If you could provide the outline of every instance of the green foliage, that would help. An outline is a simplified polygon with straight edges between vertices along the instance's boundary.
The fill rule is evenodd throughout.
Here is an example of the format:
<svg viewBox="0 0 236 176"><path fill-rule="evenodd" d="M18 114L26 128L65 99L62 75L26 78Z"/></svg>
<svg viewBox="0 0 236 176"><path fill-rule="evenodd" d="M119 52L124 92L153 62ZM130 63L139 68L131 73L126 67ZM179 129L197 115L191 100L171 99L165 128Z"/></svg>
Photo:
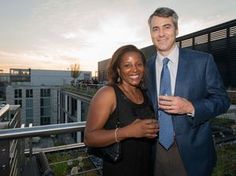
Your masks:
<svg viewBox="0 0 236 176"><path fill-rule="evenodd" d="M231 99L231 104L235 104L234 105L236 104L236 99Z"/></svg>
<svg viewBox="0 0 236 176"><path fill-rule="evenodd" d="M64 151L52 153L48 153L47 156L51 169L52 169L56 176L61 176L70 175L71 169L74 167L78 167L78 171L80 172L87 171L91 169L94 169L94 165L93 164L89 159L86 152L81 151L77 150L72 150L68 151ZM80 174L78 175L83 176L95 176L100 175L96 172L98 171L91 171L91 172Z"/></svg>
<svg viewBox="0 0 236 176"><path fill-rule="evenodd" d="M230 128L231 126L231 125L235 124L235 121L231 119L223 118L215 118L213 119L212 119L211 123L213 124L211 125L226 127Z"/></svg>
<svg viewBox="0 0 236 176"><path fill-rule="evenodd" d="M49 162L49 163L60 162L61 161L65 161L71 159L71 156L69 154L63 153L49 153L48 155L47 153L47 158Z"/></svg>
<svg viewBox="0 0 236 176"><path fill-rule="evenodd" d="M61 141L55 141L54 144L54 146L59 146L66 145L66 143Z"/></svg>
<svg viewBox="0 0 236 176"><path fill-rule="evenodd" d="M55 165L50 166L52 167L51 168L53 171L55 175L56 176L63 176L67 175L67 163L59 163Z"/></svg>
<svg viewBox="0 0 236 176"><path fill-rule="evenodd" d="M229 145L222 147L218 148L217 151L217 163L216 168L215 168L213 173L212 176L235 176L236 174L236 144L232 144L234 145Z"/></svg>

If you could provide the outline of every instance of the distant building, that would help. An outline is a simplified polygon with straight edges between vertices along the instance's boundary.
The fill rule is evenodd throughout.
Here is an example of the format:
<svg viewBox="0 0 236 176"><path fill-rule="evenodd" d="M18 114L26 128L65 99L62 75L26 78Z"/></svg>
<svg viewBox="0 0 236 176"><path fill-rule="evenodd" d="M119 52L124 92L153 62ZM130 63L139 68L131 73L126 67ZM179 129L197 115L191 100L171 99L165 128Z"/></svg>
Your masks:
<svg viewBox="0 0 236 176"><path fill-rule="evenodd" d="M86 121L88 108L89 106L90 99L93 97L88 95L83 95L79 94L78 90L74 92L70 90L64 89L60 89L60 90L58 93L58 103L57 108L58 106L58 117L60 117L59 122L60 123L66 123L75 122ZM76 132L78 133L74 133L71 137L77 142L81 142L83 138L83 132L81 135L81 132Z"/></svg>
<svg viewBox="0 0 236 176"><path fill-rule="evenodd" d="M71 76L71 71L53 70L49 70L31 69L10 69L10 81L12 85L32 85L34 86L39 85L37 86L44 85L62 85L71 84L71 82L73 79ZM81 80L91 80L92 78L92 72L90 71L81 71L78 78L76 79Z"/></svg>
<svg viewBox="0 0 236 176"><path fill-rule="evenodd" d="M6 97L6 88L10 81L10 78L9 73L6 73L0 72L0 104L5 103Z"/></svg>
<svg viewBox="0 0 236 176"><path fill-rule="evenodd" d="M0 71L0 82L10 82L10 74L8 73L1 73Z"/></svg>
<svg viewBox="0 0 236 176"><path fill-rule="evenodd" d="M105 82L106 80L107 82L107 67L110 61L110 59L105 59L107 60L103 60L99 62L98 63L98 81L101 83Z"/></svg>
<svg viewBox="0 0 236 176"><path fill-rule="evenodd" d="M21 115L22 119L21 121L27 125L32 122L34 126L39 125L54 124L60 122L59 111L58 107L59 99L59 94L60 90L63 86L70 85L73 79L70 71L47 70L27 69L10 69L10 82L6 89L6 103L13 105L21 105ZM91 80L91 71L81 71L78 80Z"/></svg>
<svg viewBox="0 0 236 176"><path fill-rule="evenodd" d="M53 124L57 123L57 93L60 88L61 87L51 86L37 86L18 85L14 86L8 86L6 90L6 102L7 104L16 105L20 105L21 107L21 122L27 125L31 123L35 126L40 125Z"/></svg>

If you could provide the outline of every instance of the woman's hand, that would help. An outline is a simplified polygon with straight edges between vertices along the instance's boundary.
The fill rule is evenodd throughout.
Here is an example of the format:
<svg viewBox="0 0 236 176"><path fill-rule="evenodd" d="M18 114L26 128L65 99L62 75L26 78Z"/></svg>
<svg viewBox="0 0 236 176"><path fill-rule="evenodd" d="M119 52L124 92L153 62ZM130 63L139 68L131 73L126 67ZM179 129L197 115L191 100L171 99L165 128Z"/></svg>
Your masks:
<svg viewBox="0 0 236 176"><path fill-rule="evenodd" d="M157 132L159 131L159 126L156 119L146 119L142 120L140 119L136 119L135 121L126 127L125 127L127 131L127 135L130 137L141 138L141 137L154 138L157 136Z"/></svg>

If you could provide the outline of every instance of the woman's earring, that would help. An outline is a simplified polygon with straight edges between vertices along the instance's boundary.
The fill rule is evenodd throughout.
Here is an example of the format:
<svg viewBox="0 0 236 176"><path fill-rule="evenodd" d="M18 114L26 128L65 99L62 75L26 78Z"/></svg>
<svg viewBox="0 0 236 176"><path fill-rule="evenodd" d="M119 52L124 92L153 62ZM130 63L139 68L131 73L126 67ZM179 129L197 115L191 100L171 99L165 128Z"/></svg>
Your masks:
<svg viewBox="0 0 236 176"><path fill-rule="evenodd" d="M119 84L121 80L120 79L120 75L117 79L117 81Z"/></svg>

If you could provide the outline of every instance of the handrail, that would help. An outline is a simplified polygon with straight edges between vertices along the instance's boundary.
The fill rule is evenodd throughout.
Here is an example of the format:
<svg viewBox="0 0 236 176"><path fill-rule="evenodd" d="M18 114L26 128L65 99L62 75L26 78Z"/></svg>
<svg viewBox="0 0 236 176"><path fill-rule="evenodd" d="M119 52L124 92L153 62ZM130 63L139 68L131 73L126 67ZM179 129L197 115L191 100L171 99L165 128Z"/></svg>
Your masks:
<svg viewBox="0 0 236 176"><path fill-rule="evenodd" d="M10 105L8 104L5 105L0 108L0 117L2 117L4 113L6 113L10 107Z"/></svg>
<svg viewBox="0 0 236 176"><path fill-rule="evenodd" d="M82 131L84 130L86 121L81 122L66 123L60 124L53 124L49 125L37 126L21 128L7 129L1 129L0 132L0 140L5 139L15 139L27 137L46 136L48 136L54 134L66 133L78 131Z"/></svg>

